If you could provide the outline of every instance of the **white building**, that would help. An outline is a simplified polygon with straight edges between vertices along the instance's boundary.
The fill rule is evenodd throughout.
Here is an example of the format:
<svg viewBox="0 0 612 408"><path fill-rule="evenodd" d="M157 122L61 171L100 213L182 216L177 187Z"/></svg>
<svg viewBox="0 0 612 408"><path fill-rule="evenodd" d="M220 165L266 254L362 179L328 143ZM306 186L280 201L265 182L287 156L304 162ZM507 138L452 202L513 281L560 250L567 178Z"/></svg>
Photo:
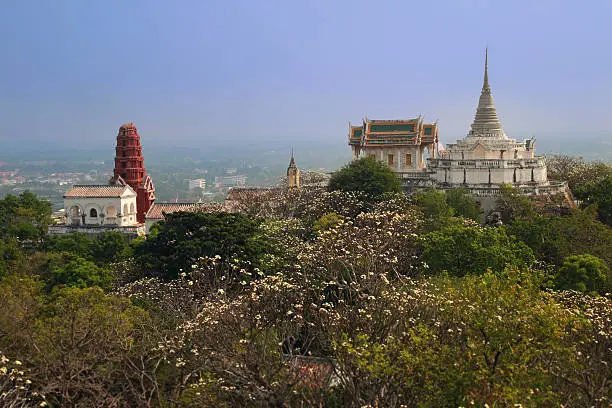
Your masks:
<svg viewBox="0 0 612 408"><path fill-rule="evenodd" d="M204 179L195 179L193 180L189 180L189 190L191 190L197 188L205 189L206 187L206 180Z"/></svg>
<svg viewBox="0 0 612 408"><path fill-rule="evenodd" d="M215 186L216 188L236 186L245 186L247 181L247 175L233 175L229 176L215 177Z"/></svg>
<svg viewBox="0 0 612 408"><path fill-rule="evenodd" d="M142 235L145 227L137 222L136 213L136 192L128 185L123 186L111 185L74 185L64 196L65 225L51 225L49 232L53 234L59 234L75 232L82 232L90 234L107 231L117 231L133 236Z"/></svg>
<svg viewBox="0 0 612 408"><path fill-rule="evenodd" d="M563 183L552 183L548 181L545 158L535 155L535 139L518 141L507 136L498 117L488 77L488 52L485 57L484 81L474 120L467 136L453 144L448 144L445 150L441 151L438 158L428 158L427 167L436 184L442 188L457 187L464 187L469 189L473 195L481 197L494 197L498 195L500 185L509 183L526 194L564 193L567 186Z"/></svg>

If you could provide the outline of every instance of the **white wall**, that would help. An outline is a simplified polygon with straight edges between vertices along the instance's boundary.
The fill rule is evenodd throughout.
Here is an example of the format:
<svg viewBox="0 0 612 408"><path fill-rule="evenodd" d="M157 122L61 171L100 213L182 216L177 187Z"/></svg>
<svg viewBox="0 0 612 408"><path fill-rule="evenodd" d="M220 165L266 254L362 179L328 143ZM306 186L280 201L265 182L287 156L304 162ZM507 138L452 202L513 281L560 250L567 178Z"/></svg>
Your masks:
<svg viewBox="0 0 612 408"><path fill-rule="evenodd" d="M79 207L81 212L85 214L85 224L88 225L116 224L122 226L137 225L136 212L136 196L128 196L119 198L100 198L92 197L64 198L64 205L66 217L66 224L70 226L73 222L73 218L70 209L74 206ZM116 217L106 217L110 206L115 207ZM97 217L90 217L92 209L96 209ZM128 212L124 214L124 205L127 205ZM77 221L82 224L82 218ZM129 211L132 206L134 211ZM99 216L103 213L105 217ZM121 214L121 217L117 216Z"/></svg>

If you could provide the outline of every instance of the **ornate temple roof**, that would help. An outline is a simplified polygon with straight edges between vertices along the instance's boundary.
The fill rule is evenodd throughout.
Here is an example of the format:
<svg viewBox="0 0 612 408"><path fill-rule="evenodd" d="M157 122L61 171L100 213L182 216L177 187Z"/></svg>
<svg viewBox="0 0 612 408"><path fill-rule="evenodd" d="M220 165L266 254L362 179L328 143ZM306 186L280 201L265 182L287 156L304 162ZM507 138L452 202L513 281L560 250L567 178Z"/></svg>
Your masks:
<svg viewBox="0 0 612 408"><path fill-rule="evenodd" d="M472 137L491 137L504 138L506 137L496 111L493 95L492 95L488 77L488 48L485 54L485 65L483 85L474 121L471 126L471 130L468 135Z"/></svg>
<svg viewBox="0 0 612 408"><path fill-rule="evenodd" d="M420 116L414 119L396 120L373 120L365 118L362 126L353 126L349 124L349 145L373 146L376 145L418 145L423 144L436 143L438 138L438 123L428 124L424 123L423 118Z"/></svg>

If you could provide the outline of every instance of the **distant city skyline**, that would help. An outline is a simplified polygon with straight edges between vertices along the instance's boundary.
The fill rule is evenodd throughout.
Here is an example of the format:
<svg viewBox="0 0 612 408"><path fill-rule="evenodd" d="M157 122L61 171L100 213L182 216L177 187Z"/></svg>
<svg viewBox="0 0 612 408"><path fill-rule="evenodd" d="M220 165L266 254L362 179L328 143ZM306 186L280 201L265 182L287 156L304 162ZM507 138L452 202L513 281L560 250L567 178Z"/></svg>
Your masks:
<svg viewBox="0 0 612 408"><path fill-rule="evenodd" d="M489 47L489 75L503 128L510 137L521 139L535 135L541 144L552 145L555 134L612 137L612 30L608 22L612 7L607 1L486 1L472 0L417 2L393 1L327 1L289 2L280 0L244 1L125 1L87 2L58 0L54 2L13 2L2 5L3 62L0 66L0 140L7 147L39 142L97 148L111 146L121 123L135 122L145 146L207 146L234 140L256 145L260 139L283 150L298 143L346 144L349 121L358 122L365 116L378 119L411 118L421 114L429 121L440 120L440 140L447 144L465 136L473 119L482 81L485 45Z"/></svg>

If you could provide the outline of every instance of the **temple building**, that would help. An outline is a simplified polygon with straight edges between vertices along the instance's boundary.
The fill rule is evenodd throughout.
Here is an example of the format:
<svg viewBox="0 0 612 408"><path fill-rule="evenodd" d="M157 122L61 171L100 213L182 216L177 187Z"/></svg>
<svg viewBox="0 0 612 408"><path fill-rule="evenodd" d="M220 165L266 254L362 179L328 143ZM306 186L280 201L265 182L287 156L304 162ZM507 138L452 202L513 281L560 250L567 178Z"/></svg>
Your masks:
<svg viewBox="0 0 612 408"><path fill-rule="evenodd" d="M438 123L426 124L421 116L415 119L401 120L371 120L365 117L361 126L352 126L349 122L349 146L351 146L353 161L362 156L373 157L388 164L393 170L399 173L425 169L425 148L429 157L436 157L436 148L438 141Z"/></svg>
<svg viewBox="0 0 612 408"><path fill-rule="evenodd" d="M493 208L501 184L511 184L525 194L534 195L567 193L566 184L561 182L548 182L545 158L535 155L535 139L518 141L507 136L498 117L488 77L488 49L485 54L484 80L474 120L466 137L442 149L438 148L438 124L424 124L421 118L403 121L364 120L362 126L349 126L349 139L353 160L358 159L362 154L373 157L388 164L400 177L407 192L430 186L441 188L463 187L469 189L472 195L476 196L485 210ZM424 148L428 149L429 156L424 160Z"/></svg>
<svg viewBox="0 0 612 408"><path fill-rule="evenodd" d="M116 140L114 176L111 180L111 184L122 185L129 185L137 194L137 219L139 223L144 223L146 214L149 209L155 201L155 189L150 176L146 174L140 139L136 126L132 123L128 123L121 126Z"/></svg>
<svg viewBox="0 0 612 408"><path fill-rule="evenodd" d="M116 141L114 168L114 174L109 183L105 185L74 185L64 196L64 203L66 220L65 225L52 225L49 229L50 234L60 234L76 232L94 234L106 231L119 231L131 237L145 234L145 215L155 201L155 190L151 178L146 173L140 138L134 123L121 125Z"/></svg>
<svg viewBox="0 0 612 408"><path fill-rule="evenodd" d="M137 193L128 185L75 185L64 195L65 225L51 225L48 230L52 234L61 234L77 232L92 234L108 231L116 231L132 237L144 234L145 229L137 220L136 206L137 202Z"/></svg>
<svg viewBox="0 0 612 408"><path fill-rule="evenodd" d="M289 188L300 187L300 171L296 164L294 157L293 150L292 151L290 161L287 171L287 179Z"/></svg>
<svg viewBox="0 0 612 408"><path fill-rule="evenodd" d="M439 157L429 159L427 167L432 171L436 185L443 188L467 187L474 196L489 197L498 195L500 184L509 184L520 189L525 194L534 195L552 193L565 193L565 183L552 183L548 181L545 157L535 156L535 139L519 141L508 137L504 131L496 110L488 76L488 49L485 54L484 80L474 120L466 137L453 144L448 144Z"/></svg>

